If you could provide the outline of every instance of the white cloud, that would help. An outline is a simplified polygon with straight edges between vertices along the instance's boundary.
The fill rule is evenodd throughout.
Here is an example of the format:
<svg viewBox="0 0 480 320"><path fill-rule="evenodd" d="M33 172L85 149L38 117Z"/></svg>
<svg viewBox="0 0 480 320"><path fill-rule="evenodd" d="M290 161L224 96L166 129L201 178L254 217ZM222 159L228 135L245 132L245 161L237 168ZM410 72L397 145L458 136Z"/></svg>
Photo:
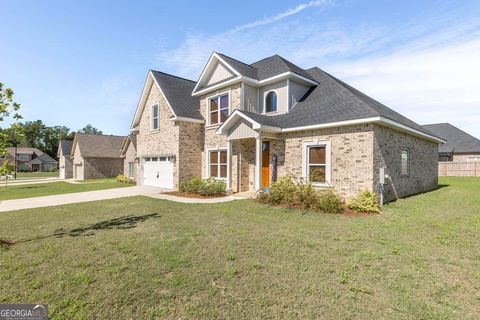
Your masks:
<svg viewBox="0 0 480 320"><path fill-rule="evenodd" d="M251 22L235 28L231 31L229 31L233 33L260 26L265 25L276 22L283 19L298 13L306 9L313 7L318 7L329 2L325 0L321 0L319 1L312 1L305 3L300 4L293 8L287 10L272 17L266 17L262 19Z"/></svg>

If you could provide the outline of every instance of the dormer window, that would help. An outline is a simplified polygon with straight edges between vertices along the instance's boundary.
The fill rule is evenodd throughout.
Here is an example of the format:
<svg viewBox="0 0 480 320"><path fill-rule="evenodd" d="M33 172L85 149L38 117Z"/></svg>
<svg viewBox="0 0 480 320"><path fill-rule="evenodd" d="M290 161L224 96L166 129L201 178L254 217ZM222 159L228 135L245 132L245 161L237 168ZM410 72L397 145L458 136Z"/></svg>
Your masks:
<svg viewBox="0 0 480 320"><path fill-rule="evenodd" d="M223 94L209 99L208 114L208 120L210 125L221 124L226 120L229 115L229 98L228 94Z"/></svg>
<svg viewBox="0 0 480 320"><path fill-rule="evenodd" d="M277 112L277 96L276 92L272 91L271 91L266 95L265 102L265 113L276 112Z"/></svg>

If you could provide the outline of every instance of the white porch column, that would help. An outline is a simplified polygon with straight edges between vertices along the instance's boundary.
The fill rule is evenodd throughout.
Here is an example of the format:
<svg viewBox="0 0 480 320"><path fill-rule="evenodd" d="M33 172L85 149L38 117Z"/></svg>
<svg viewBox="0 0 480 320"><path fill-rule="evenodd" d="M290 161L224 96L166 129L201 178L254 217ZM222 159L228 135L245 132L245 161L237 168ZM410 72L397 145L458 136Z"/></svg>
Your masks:
<svg viewBox="0 0 480 320"><path fill-rule="evenodd" d="M261 189L261 180L262 160L262 138L260 134L254 139L256 139L255 156L255 181L254 187L255 185L255 191L257 191Z"/></svg>
<svg viewBox="0 0 480 320"><path fill-rule="evenodd" d="M231 166L232 159L231 154L232 156L232 144L230 140L227 140L227 176L226 181L227 187L227 191L231 191L232 190L231 177L231 172L232 164Z"/></svg>

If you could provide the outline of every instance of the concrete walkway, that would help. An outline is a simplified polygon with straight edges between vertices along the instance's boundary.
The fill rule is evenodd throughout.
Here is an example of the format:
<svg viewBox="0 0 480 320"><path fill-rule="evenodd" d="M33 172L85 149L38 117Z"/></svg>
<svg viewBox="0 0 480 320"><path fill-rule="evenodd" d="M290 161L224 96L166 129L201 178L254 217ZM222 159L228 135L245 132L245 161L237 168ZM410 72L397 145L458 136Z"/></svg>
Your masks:
<svg viewBox="0 0 480 320"><path fill-rule="evenodd" d="M0 202L0 212L19 210L61 205L94 201L136 196L146 196L158 199L174 201L184 203L216 203L225 202L248 198L244 196L236 196L236 195L217 198L212 198L204 199L180 197L161 193L162 189L150 187L133 186L133 187L116 188L112 189L74 193L22 199L5 200Z"/></svg>
<svg viewBox="0 0 480 320"><path fill-rule="evenodd" d="M49 177L47 178L42 178L28 179L8 180L8 186L31 185L29 184L41 184L48 183L65 181L65 180L58 178L53 177ZM5 185L5 180L0 180L0 187Z"/></svg>
<svg viewBox="0 0 480 320"><path fill-rule="evenodd" d="M160 193L157 188L151 188L134 186L132 187L118 188L94 191L82 192L48 196L21 199L5 200L0 202L0 212L44 207L68 204L94 201L111 199L134 196L140 195L149 196Z"/></svg>

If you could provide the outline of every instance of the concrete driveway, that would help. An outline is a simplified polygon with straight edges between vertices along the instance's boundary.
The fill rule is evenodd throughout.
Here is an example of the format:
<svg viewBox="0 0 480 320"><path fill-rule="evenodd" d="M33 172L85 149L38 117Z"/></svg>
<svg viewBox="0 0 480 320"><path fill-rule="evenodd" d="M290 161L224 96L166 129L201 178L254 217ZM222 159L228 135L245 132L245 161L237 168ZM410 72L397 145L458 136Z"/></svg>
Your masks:
<svg viewBox="0 0 480 320"><path fill-rule="evenodd" d="M118 198L141 195L148 196L159 194L162 190L158 188L152 188L146 187L135 186L129 187L103 190L83 192L48 196L22 199L6 200L0 202L0 212L52 206L101 200Z"/></svg>

